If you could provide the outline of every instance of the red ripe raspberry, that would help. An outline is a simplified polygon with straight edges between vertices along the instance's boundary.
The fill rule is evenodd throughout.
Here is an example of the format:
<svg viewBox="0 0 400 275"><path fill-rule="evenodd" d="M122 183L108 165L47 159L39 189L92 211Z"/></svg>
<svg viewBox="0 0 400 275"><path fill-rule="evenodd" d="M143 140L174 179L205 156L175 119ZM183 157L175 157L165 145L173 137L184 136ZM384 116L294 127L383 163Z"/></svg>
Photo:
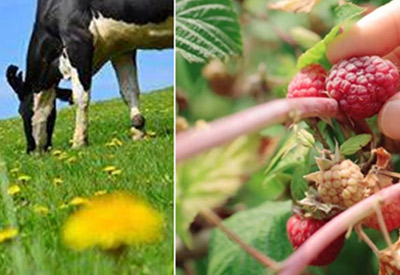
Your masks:
<svg viewBox="0 0 400 275"><path fill-rule="evenodd" d="M326 78L327 72L323 67L318 64L312 64L302 69L293 79L289 85L288 89L287 98L312 97L327 97L325 85Z"/></svg>
<svg viewBox="0 0 400 275"><path fill-rule="evenodd" d="M289 239L294 249L298 248L309 238L323 226L326 224L326 221L309 218L302 218L295 214L287 220L287 231ZM340 252L344 244L344 234L338 238L332 243L310 263L310 265L317 266L322 266L327 265L331 263L336 259Z"/></svg>
<svg viewBox="0 0 400 275"><path fill-rule="evenodd" d="M355 57L339 62L333 66L328 76L326 85L329 96L337 100L342 111L350 117L357 119L367 118L377 114L382 106L397 90L399 82L399 73L396 67L389 61L376 56L366 56L362 57Z"/></svg>
<svg viewBox="0 0 400 275"><path fill-rule="evenodd" d="M385 205L381 208L381 212L382 212L384 218L385 224L389 232L390 232L396 229L400 228L400 199L398 199L389 204ZM372 228L380 231L380 227L377 218L376 214L374 214L369 217L363 222L366 227Z"/></svg>

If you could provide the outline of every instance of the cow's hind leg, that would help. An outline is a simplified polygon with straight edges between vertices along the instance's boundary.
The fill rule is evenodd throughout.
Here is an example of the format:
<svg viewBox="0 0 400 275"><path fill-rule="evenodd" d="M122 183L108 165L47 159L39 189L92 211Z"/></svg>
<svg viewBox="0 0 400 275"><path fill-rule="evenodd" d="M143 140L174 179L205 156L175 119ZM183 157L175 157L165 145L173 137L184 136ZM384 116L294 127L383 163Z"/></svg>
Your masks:
<svg viewBox="0 0 400 275"><path fill-rule="evenodd" d="M119 82L120 92L124 100L130 108L130 115L132 126L131 130L132 134L134 140L142 139L144 137L144 133L145 119L141 114L139 108L139 98L140 92L137 75L136 54L136 50L133 54L129 53L121 55L115 57L111 60L117 76Z"/></svg>

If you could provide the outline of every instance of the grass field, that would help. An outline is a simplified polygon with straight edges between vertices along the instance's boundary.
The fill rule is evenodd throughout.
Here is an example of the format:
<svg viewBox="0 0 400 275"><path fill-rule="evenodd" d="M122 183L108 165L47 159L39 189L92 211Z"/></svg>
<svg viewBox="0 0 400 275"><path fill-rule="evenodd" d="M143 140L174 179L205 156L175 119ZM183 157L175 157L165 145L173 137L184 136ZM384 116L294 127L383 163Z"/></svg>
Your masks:
<svg viewBox="0 0 400 275"><path fill-rule="evenodd" d="M152 132L152 137L142 141L131 141L129 135L130 122L128 109L120 99L92 104L90 110L89 147L78 150L70 149L69 141L72 137L74 125L74 108L65 109L59 112L53 142L53 151L43 156L28 156L25 152L25 142L20 119L15 119L0 121L0 158L5 162L7 173L1 173L2 194L0 204L0 230L16 224L20 231L17 238L0 244L0 274L126 274L173 274L173 143L174 139L173 122L173 89L164 90L141 96L141 110L147 121L147 131ZM112 192L118 190L126 190L143 198L164 215L166 222L161 242L145 246L128 248L120 255L104 252L96 248L83 252L76 252L69 249L64 245L60 233L66 220L79 206L69 203L76 197L88 198L100 191ZM8 186L17 185L21 190L13 195L8 194ZM112 175L104 171L106 166L111 166L120 171Z"/></svg>

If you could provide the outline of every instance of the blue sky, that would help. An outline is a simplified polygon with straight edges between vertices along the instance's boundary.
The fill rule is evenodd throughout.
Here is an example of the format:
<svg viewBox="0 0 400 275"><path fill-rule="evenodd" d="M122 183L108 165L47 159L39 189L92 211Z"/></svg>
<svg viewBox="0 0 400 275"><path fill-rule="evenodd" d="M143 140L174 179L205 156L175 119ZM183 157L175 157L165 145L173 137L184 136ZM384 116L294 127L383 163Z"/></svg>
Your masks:
<svg viewBox="0 0 400 275"><path fill-rule="evenodd" d="M12 117L17 115L18 101L14 93L7 84L5 77L5 70L9 64L15 64L25 71L25 61L27 48L34 20L36 4L36 0L1 0L0 3L0 119ZM142 92L151 91L173 85L173 50L164 50L162 51L139 51L139 81ZM94 101L112 98L119 97L119 90L114 72L109 63L95 76L92 91L92 98Z"/></svg>

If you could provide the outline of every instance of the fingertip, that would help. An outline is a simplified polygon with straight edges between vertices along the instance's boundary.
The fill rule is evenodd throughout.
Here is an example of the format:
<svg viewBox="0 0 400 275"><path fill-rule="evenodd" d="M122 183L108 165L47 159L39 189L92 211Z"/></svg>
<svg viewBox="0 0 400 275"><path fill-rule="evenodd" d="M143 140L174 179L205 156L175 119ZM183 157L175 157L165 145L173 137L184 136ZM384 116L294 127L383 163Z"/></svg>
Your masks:
<svg viewBox="0 0 400 275"><path fill-rule="evenodd" d="M399 123L400 111L400 93L397 93L394 97L387 102L385 104L382 108L379 114L378 119L378 124L381 132L385 135L392 139L396 140L400 140L400 127Z"/></svg>

